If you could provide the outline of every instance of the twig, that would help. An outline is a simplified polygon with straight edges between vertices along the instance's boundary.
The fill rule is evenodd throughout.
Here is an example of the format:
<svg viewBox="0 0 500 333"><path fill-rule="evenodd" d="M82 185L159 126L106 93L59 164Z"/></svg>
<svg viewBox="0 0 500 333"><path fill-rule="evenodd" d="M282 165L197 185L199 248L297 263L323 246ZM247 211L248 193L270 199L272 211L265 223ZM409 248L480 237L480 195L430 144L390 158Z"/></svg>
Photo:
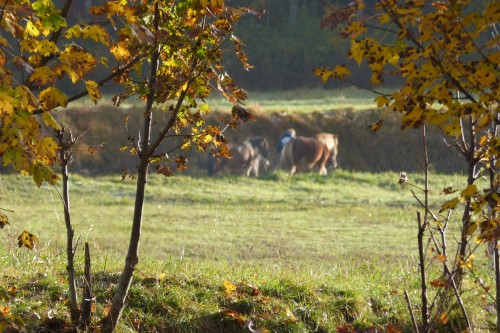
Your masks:
<svg viewBox="0 0 500 333"><path fill-rule="evenodd" d="M407 290L404 290L404 294L407 304L408 308L411 318L413 326L413 329L415 333L419 333L418 326L412 310L412 307Z"/></svg>

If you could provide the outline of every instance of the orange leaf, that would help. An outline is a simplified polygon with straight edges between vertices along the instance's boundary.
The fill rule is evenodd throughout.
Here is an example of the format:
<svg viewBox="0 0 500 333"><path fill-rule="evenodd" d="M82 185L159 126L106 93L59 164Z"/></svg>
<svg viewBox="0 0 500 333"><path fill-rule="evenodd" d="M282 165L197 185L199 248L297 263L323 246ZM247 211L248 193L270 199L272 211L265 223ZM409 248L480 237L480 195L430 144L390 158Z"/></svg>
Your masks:
<svg viewBox="0 0 500 333"><path fill-rule="evenodd" d="M240 313L233 310L227 309L226 309L222 311L222 314L225 316L230 317L236 320L241 324L244 325L245 323L245 316Z"/></svg>
<svg viewBox="0 0 500 333"><path fill-rule="evenodd" d="M11 310L10 306L0 306L0 313L2 316L6 316L10 315L11 311Z"/></svg>
<svg viewBox="0 0 500 333"><path fill-rule="evenodd" d="M446 262L446 256L442 254L441 255L437 255L433 258L443 263Z"/></svg>
<svg viewBox="0 0 500 333"><path fill-rule="evenodd" d="M439 320L441 324L445 324L447 323L449 319L446 312L443 312L440 316Z"/></svg>
<svg viewBox="0 0 500 333"><path fill-rule="evenodd" d="M431 286L438 288L442 287L446 287L448 285L447 282L439 279L435 280L434 280L430 282Z"/></svg>

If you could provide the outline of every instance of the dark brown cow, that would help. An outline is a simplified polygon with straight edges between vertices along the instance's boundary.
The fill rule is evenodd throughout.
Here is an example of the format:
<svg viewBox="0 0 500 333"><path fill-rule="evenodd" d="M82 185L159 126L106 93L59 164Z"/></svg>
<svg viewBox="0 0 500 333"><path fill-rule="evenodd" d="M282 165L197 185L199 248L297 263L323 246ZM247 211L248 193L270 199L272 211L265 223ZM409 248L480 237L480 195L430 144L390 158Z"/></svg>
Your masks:
<svg viewBox="0 0 500 333"><path fill-rule="evenodd" d="M229 151L231 152L232 158L222 158L216 161L212 159L209 162L209 175L214 175L220 172L228 172L232 174L242 174L248 176L252 175L258 177L261 163L266 167L270 164L267 158L269 149L269 145L266 139L262 137L250 137L241 144L233 143L228 144Z"/></svg>

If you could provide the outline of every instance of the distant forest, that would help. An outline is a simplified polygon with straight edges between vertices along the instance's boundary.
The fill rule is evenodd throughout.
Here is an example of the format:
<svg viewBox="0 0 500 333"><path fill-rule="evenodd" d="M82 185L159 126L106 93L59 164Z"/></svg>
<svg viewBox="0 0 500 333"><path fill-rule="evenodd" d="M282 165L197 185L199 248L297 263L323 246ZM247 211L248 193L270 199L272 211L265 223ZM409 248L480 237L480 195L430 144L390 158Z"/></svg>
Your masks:
<svg viewBox="0 0 500 333"><path fill-rule="evenodd" d="M346 6L351 0L336 0L332 1L312 0L225 0L235 6L247 6L263 11L265 15L261 18L249 16L244 18L237 27L236 34L245 44L244 50L248 55L250 64L254 66L248 73L244 71L239 61L229 49L226 55L226 71L235 78L241 88L252 91L285 90L307 88L325 87L321 80L312 74L314 68L322 66L331 66L349 62L346 58L348 43L343 40L338 31L323 30L319 27L321 20L329 6ZM104 0L82 0L72 3L78 8L76 16L70 17L70 21L85 22L89 20L88 11L91 6L100 4ZM369 75L361 69L354 73L353 79L369 82ZM374 4L375 0L366 1L367 8ZM79 88L71 87L70 90ZM354 70L359 67L353 66Z"/></svg>
<svg viewBox="0 0 500 333"><path fill-rule="evenodd" d="M349 45L340 35L341 27L337 31L325 30L320 29L321 20L328 8L335 6L347 6L351 0L324 1L320 0L238 0L231 2L238 5L249 6L264 11L265 15L261 19L253 17L245 18L237 28L237 35L246 45L245 50L249 58L250 63L255 66L248 72L244 72L234 56L228 58L228 71L244 89L255 91L272 90L283 90L324 87L320 79L312 74L313 69L322 66L331 66L350 63L346 56ZM355 65L353 69L353 80L360 82L370 82L370 77L366 70ZM370 14L376 0L365 1L366 8L364 16Z"/></svg>

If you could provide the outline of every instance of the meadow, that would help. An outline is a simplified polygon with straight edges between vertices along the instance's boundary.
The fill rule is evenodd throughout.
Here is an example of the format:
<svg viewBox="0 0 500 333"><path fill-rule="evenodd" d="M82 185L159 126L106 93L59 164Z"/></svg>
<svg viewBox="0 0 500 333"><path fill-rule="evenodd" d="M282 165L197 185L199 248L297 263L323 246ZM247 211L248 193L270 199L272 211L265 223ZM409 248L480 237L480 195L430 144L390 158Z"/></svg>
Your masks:
<svg viewBox="0 0 500 333"><path fill-rule="evenodd" d="M398 185L399 174L391 172L375 174L337 170L325 177L314 174L292 177L281 171L260 179L241 177L205 177L183 176L166 178L156 175L149 178L142 236L142 251L151 257L168 258L189 258L233 261L286 260L324 263L376 258L384 258L409 260L413 254L408 248L416 236L416 212L418 208L409 188ZM73 175L71 185L71 209L77 237L90 244L97 250L110 250L120 253L126 251L132 214L135 186L132 180L123 180L118 176L106 176L95 178ZM40 237L40 248L59 248L64 246L64 239L59 237L64 224L59 195L60 189L45 184L37 190L29 179L18 176L2 176L0 186L2 206L12 209L10 231L23 228ZM444 198L439 191L461 180L459 176L438 176L432 198L437 209ZM415 174L417 185L422 176Z"/></svg>
<svg viewBox="0 0 500 333"><path fill-rule="evenodd" d="M259 178L232 176L206 177L201 159L186 173L167 178L152 173L148 180L140 249L140 260L124 314L116 332L249 332L245 324L250 320L264 332L412 332L411 318L403 292L407 290L413 303L412 311L419 317L419 288L416 213L421 210L411 191L421 196L424 179L422 173L408 172L410 185L399 185L399 171L363 172L358 170L376 170L380 161L391 161L391 166L419 168L418 133L410 133L415 137L405 142L408 132L401 133L397 119L387 120L382 134L373 137L365 128L379 116L371 107L373 97L350 90L328 92L319 90L252 94L248 107L258 114L258 122L242 126L243 135L257 134L269 136L273 144L279 131L292 126L305 133L319 128L341 134L341 167L325 176L314 174L289 175L283 171L273 171ZM28 332L47 332L48 323L55 318L68 322L65 252L66 233L59 185L36 187L28 177L3 173L0 177L0 209L9 216L9 224L0 231L0 332L8 325L16 325ZM111 291L121 271L129 240L135 192L135 181L107 171L108 175L70 174L70 205L75 233L77 274L83 272L83 243L88 242L91 251L93 288L95 297L94 326L105 315ZM77 151L77 160L88 145L107 142L105 154L85 157L87 162L74 165L85 172L93 163L96 168L118 162L118 138L123 138L109 124L121 123L121 114L105 106L98 110L79 105L71 124L79 128L90 128L92 132ZM484 255L484 246L476 250L476 275L467 275L464 299L476 332L494 329L494 315L488 297L476 281L488 286L494 284L489 261ZM434 212L455 194L443 195L443 188L463 186L464 175L431 173L429 199ZM39 238L35 251L17 247L17 237L25 229ZM446 321L434 330L443 332L455 331L460 325L450 310ZM457 210L448 231L450 248L456 243L452 235L458 231L461 211ZM439 262L429 253L427 262L435 264L428 271L430 281L441 274ZM431 161L455 164L440 151ZM211 99L214 110L224 110L228 106L216 99ZM442 143L437 132L432 147ZM431 288L429 294L432 299L437 289ZM141 108L130 104L130 111Z"/></svg>
<svg viewBox="0 0 500 333"><path fill-rule="evenodd" d="M411 332L411 322L403 295L406 289L418 304L416 212L419 208L410 191L413 187L398 185L399 173L367 173L336 170L327 176L308 174L290 176L283 172L274 172L262 178L182 176L167 178L154 174L149 179L138 270L120 332L247 332L243 322L250 319L271 332L295 332L376 331L394 329ZM1 262L3 279L0 288L10 301L11 315L24 318L34 312L44 316L54 313L63 318L68 315L65 307L64 258L65 231L59 189L45 184L38 190L28 177L3 174L0 179L0 208L14 210L9 213L10 223L2 232ZM104 313L111 284L115 282L125 256L131 223L135 186L134 181L116 176L89 177L71 175L71 208L78 246L77 256L78 266L82 270L82 243L88 242L91 248L97 306L95 316ZM460 185L463 176L433 174L431 178L430 204L437 209L447 197L441 193L444 187ZM471 278L472 289L466 294L477 327L487 330L489 313L481 307L483 294ZM36 252L17 247L16 237L25 229L38 236L40 241ZM485 269L487 262L479 249L478 265L487 284L493 278ZM422 174L408 174L410 181L417 186L423 186Z"/></svg>

